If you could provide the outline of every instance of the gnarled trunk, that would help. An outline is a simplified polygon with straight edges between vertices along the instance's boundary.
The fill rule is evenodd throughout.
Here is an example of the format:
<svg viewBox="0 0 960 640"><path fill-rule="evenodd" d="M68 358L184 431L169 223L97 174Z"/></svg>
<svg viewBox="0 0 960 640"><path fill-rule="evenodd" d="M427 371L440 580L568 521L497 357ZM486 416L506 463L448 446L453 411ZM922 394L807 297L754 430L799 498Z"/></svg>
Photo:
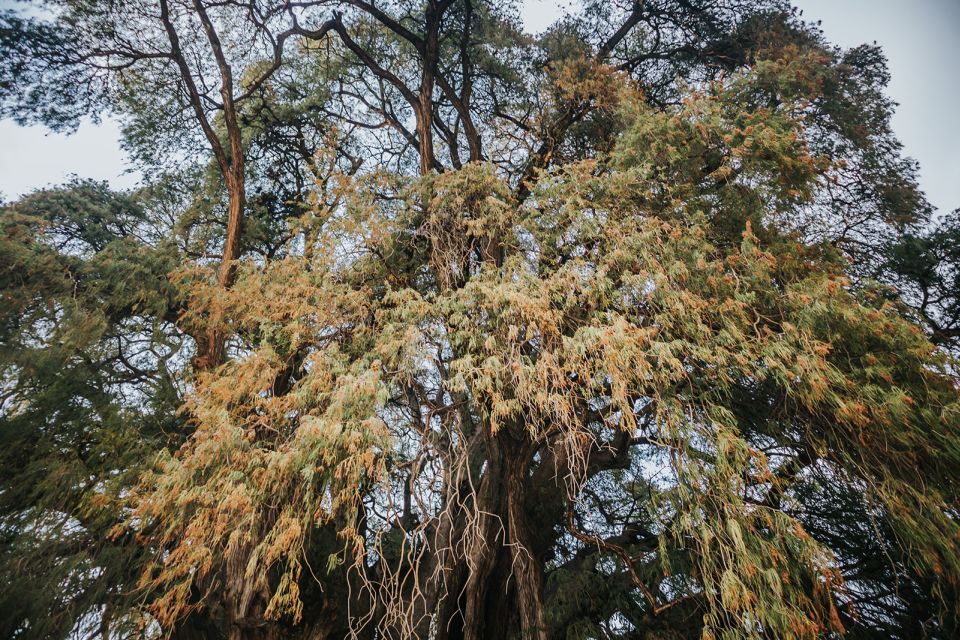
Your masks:
<svg viewBox="0 0 960 640"><path fill-rule="evenodd" d="M546 632L543 611L543 575L541 563L534 550L528 517L529 470L534 447L526 436L512 436L504 430L489 439L487 466L477 494L478 531L470 540L464 564L462 594L453 605L440 608L447 615L439 621L443 631L438 637L445 639L483 640L504 638L516 630L523 639L546 640Z"/></svg>
<svg viewBox="0 0 960 640"><path fill-rule="evenodd" d="M544 618L542 597L543 583L542 564L535 554L529 522L527 501L529 482L529 467L533 448L526 442L518 447L507 460L505 479L507 524L513 564L517 606L520 618L521 637L531 640L547 640Z"/></svg>

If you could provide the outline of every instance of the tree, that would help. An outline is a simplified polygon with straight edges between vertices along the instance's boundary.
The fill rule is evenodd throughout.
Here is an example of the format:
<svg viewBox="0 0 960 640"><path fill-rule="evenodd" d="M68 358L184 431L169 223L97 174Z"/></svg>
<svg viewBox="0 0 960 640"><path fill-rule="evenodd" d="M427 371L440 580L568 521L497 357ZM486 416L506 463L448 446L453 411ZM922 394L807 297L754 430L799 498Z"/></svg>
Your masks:
<svg viewBox="0 0 960 640"><path fill-rule="evenodd" d="M76 100L39 108L31 88L46 73L89 88L91 105L111 95L125 120L128 143L153 183L133 195L82 182L4 206L4 296L15 302L4 317L4 433L18 438L3 462L3 572L34 566L47 583L73 586L24 599L31 607L4 622L11 636L168 635L189 638L390 638L949 637L956 632L960 549L957 526L958 398L954 362L944 344L949 317L948 292L950 230L923 232L929 210L890 130L884 59L874 47L838 52L779 2L590 2L537 39L522 33L512 6L465 1L355 2L142 4L65 3L52 23L5 18L24 41L4 57L24 101L8 98L4 108L25 118L70 119ZM60 467L78 480L48 483L38 476ZM905 227L918 231L896 246L891 239Z"/></svg>
<svg viewBox="0 0 960 640"><path fill-rule="evenodd" d="M0 630L5 636L66 637L77 623L100 610L104 629L126 629L125 614L138 598L125 587L136 581L143 567L142 550L129 537L111 535L111 529L124 523L123 494L138 478L140 464L163 446L176 446L186 435L176 409L182 402L182 380L176 372L184 338L174 327L177 294L166 278L177 262L167 237L169 232L136 198L112 193L104 184L77 181L60 189L37 192L0 211L0 276L4 303L0 318L2 387L2 570L5 587L0 602ZM29 575L43 576L35 581L23 579Z"/></svg>
<svg viewBox="0 0 960 640"><path fill-rule="evenodd" d="M890 244L885 253L886 260L878 269L878 279L888 281L902 293L904 301L916 310L918 320L928 333L933 342L948 348L955 353L960 345L960 302L958 298L960 271L960 209L939 220L929 228L916 227Z"/></svg>

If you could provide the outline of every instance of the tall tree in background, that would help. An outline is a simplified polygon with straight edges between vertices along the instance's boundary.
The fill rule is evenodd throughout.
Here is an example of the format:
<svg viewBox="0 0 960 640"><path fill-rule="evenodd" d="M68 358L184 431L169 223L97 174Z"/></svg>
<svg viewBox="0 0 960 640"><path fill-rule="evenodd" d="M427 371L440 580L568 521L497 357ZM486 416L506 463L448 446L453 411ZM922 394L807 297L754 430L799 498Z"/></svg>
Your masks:
<svg viewBox="0 0 960 640"><path fill-rule="evenodd" d="M782 3L763 0L587 2L538 37L523 33L514 4L469 0L256 2L66 0L49 3L39 18L2 14L0 114L62 128L107 109L118 119L145 186L126 195L83 180L3 205L0 274L3 292L0 505L1 630L11 637L396 638L953 637L958 625L960 417L956 373L956 240L951 217L930 226L930 210L891 130L885 61L875 46L836 51Z"/></svg>

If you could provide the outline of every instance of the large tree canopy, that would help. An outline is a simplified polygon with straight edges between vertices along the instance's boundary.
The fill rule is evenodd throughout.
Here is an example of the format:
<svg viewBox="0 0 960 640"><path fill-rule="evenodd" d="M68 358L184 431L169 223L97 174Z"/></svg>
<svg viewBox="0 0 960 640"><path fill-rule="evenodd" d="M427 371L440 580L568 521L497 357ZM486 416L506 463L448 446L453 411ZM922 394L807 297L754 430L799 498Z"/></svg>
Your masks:
<svg viewBox="0 0 960 640"><path fill-rule="evenodd" d="M953 638L960 630L960 427L957 215L935 219L891 130L885 59L875 46L839 51L779 0L585 2L540 36L524 33L514 4L476 0L260 2L59 0L31 13L0 13L0 115L68 130L84 115L117 117L144 186L127 194L81 179L0 205L0 633L12 638L375 639Z"/></svg>

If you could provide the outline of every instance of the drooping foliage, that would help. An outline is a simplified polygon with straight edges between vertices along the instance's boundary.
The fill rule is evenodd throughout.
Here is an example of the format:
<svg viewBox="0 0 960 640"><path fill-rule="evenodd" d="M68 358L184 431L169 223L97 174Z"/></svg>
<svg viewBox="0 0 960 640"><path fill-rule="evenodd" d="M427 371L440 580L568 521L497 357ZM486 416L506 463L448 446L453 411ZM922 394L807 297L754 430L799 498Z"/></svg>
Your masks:
<svg viewBox="0 0 960 640"><path fill-rule="evenodd" d="M104 183L76 182L59 189L40 191L2 209L0 257L3 298L0 360L3 370L2 437L3 582L0 629L11 638L24 627L37 637L65 636L90 611L118 600L127 608L134 598L119 587L137 576L142 550L127 537L110 535L111 529L125 520L121 495L137 479L141 463L163 445L181 440L184 434L176 409L182 401L177 358L182 339L170 326L177 295L166 276L177 265L160 229L136 199L112 193Z"/></svg>
<svg viewBox="0 0 960 640"><path fill-rule="evenodd" d="M107 7L87 2L63 2L61 22L8 25L104 38L79 57L63 47L20 75L92 73L121 108L129 147L147 175L145 188L123 195L86 181L36 193L2 208L3 373L0 571L9 585L26 571L41 577L28 588L4 590L2 627L11 637L130 636L201 638L949 638L957 632L960 603L960 405L955 374L955 246L950 217L933 228L914 171L890 131L885 66L877 48L835 51L783 6L757 2L588 3L537 38L522 33L512 7L471 2L219 4L196 1ZM44 118L24 97L9 112Z"/></svg>

